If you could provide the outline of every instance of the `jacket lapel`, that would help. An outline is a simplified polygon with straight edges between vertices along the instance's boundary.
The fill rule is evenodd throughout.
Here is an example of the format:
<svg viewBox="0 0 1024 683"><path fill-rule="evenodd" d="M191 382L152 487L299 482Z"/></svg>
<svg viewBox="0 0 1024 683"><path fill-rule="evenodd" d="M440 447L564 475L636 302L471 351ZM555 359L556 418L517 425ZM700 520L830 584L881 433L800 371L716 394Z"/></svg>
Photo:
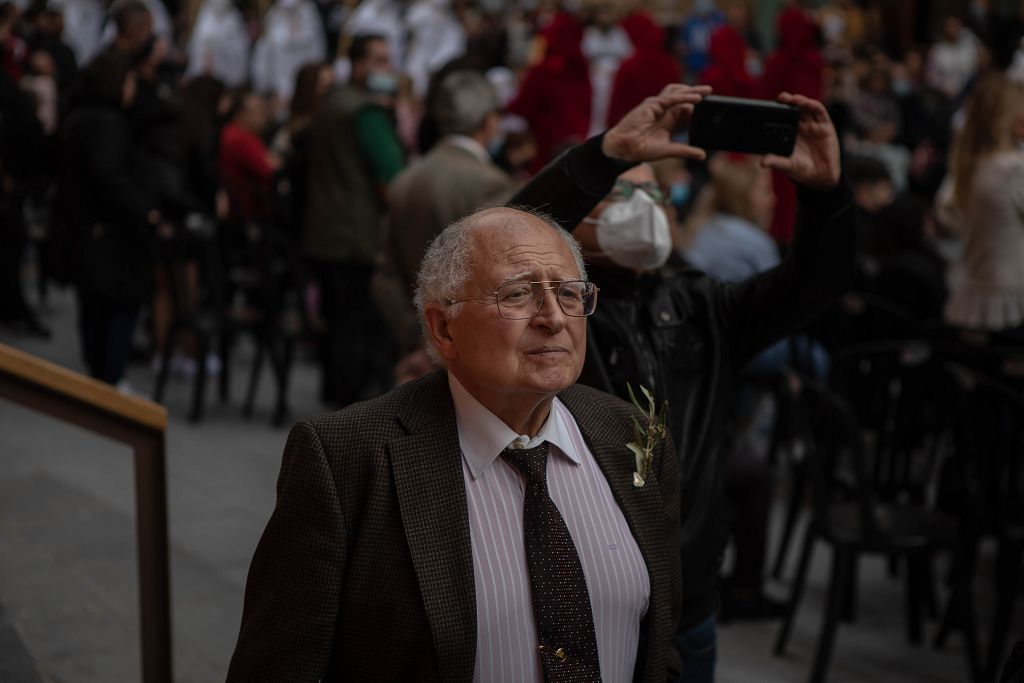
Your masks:
<svg viewBox="0 0 1024 683"><path fill-rule="evenodd" d="M447 376L441 372L424 381L399 417L409 433L391 441L388 448L393 469L397 499L410 552L432 634L442 681L469 681L473 677L477 631L474 578L467 506L455 414L447 384Z"/></svg>

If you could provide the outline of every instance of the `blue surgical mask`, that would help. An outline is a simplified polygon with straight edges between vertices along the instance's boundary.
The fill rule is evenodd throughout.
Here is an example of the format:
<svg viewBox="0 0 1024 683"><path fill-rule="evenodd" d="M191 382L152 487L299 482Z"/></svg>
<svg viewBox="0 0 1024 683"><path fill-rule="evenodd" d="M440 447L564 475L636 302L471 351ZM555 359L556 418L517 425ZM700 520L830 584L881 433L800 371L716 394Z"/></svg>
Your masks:
<svg viewBox="0 0 1024 683"><path fill-rule="evenodd" d="M892 92L898 97L902 97L911 93L913 89L913 85L909 79L903 78L894 78L892 81Z"/></svg>
<svg viewBox="0 0 1024 683"><path fill-rule="evenodd" d="M393 96L398 92L398 78L394 73L388 72L374 72L367 75L366 86L371 92L378 94Z"/></svg>
<svg viewBox="0 0 1024 683"><path fill-rule="evenodd" d="M499 134L494 136L487 144L487 150L492 158L497 158L504 148L506 141L506 136L500 132Z"/></svg>
<svg viewBox="0 0 1024 683"><path fill-rule="evenodd" d="M691 189L689 184L685 182L673 182L670 187L670 200L673 205L677 207L683 206L689 200L691 193Z"/></svg>

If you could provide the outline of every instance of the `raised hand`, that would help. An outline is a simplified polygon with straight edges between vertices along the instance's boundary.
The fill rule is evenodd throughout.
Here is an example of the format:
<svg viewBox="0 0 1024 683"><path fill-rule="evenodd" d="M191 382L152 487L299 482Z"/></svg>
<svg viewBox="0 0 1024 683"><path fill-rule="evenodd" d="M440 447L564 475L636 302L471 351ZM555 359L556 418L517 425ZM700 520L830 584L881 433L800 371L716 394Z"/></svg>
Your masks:
<svg viewBox="0 0 1024 683"><path fill-rule="evenodd" d="M711 92L711 86L690 86L682 84L669 84L656 96L648 98L628 113L612 128L605 133L602 149L607 156L623 161L632 162L652 161L672 157L690 158L703 160L706 155L703 149L671 141L671 136L675 128L688 125L695 104Z"/></svg>
<svg viewBox="0 0 1024 683"><path fill-rule="evenodd" d="M821 188L835 186L840 179L841 169L839 142L835 128L823 104L808 97L783 92L778 97L779 102L800 107L800 117L794 152L788 157L767 154L761 161L762 166L782 171L795 182L804 186Z"/></svg>

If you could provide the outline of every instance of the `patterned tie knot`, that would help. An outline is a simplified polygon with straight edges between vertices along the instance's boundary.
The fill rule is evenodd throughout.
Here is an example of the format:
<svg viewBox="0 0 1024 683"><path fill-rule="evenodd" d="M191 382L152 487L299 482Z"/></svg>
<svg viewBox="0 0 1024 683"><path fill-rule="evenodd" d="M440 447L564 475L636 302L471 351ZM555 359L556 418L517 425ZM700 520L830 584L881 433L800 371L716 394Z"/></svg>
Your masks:
<svg viewBox="0 0 1024 683"><path fill-rule="evenodd" d="M501 455L506 461L527 478L527 482L546 482L546 465L548 453L548 441L529 449L520 449L509 447L504 450Z"/></svg>

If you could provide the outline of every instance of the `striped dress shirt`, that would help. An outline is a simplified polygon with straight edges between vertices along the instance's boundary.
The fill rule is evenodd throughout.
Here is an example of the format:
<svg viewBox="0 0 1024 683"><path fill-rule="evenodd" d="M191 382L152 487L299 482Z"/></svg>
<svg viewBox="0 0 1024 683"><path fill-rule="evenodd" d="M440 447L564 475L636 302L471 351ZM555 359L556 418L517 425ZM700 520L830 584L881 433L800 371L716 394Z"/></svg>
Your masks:
<svg viewBox="0 0 1024 683"><path fill-rule="evenodd" d="M650 594L649 576L639 548L601 470L587 446L571 413L556 397L547 421L534 439L517 434L476 400L450 372L448 376L456 415L467 498L476 594L477 640L474 681L543 682L524 541L523 518L525 484L519 474L499 456L516 439L530 447L549 441L547 476L550 497L561 512L580 557L592 605L602 678L607 683L632 680L638 647L640 623L646 613Z"/></svg>

